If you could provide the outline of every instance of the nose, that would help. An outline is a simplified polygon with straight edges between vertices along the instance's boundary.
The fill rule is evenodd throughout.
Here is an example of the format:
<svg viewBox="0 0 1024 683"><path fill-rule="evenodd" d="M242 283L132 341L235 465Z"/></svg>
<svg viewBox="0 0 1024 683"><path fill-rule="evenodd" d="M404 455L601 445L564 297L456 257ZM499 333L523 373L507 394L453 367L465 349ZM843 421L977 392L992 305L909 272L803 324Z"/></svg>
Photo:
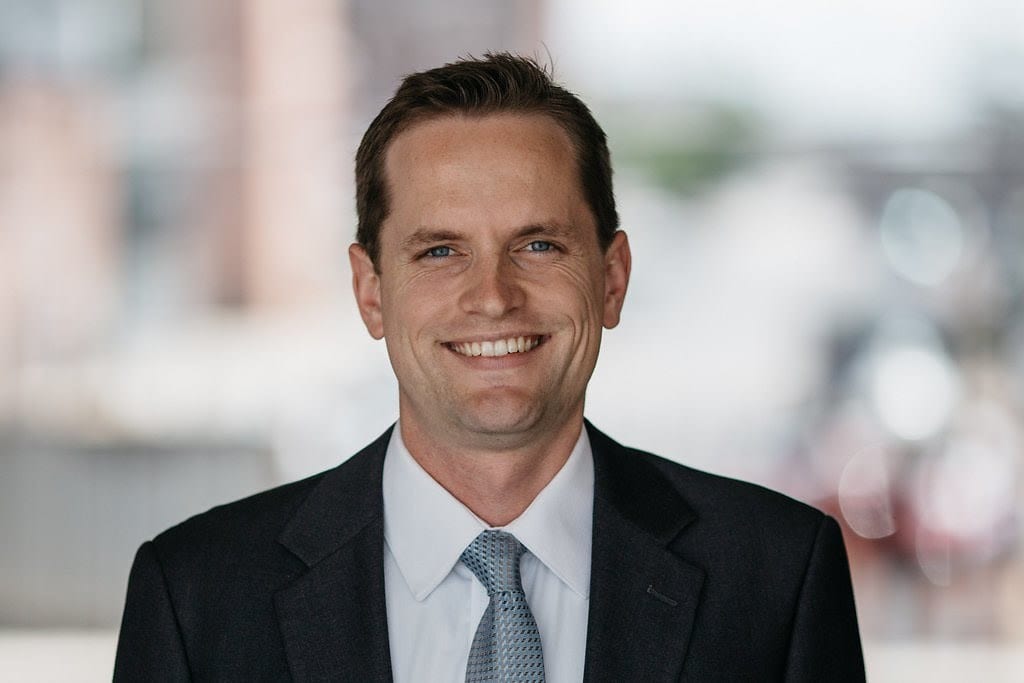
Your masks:
<svg viewBox="0 0 1024 683"><path fill-rule="evenodd" d="M504 316L522 306L525 296L515 264L506 256L497 256L492 258L481 259L472 265L460 302L464 311L496 319Z"/></svg>

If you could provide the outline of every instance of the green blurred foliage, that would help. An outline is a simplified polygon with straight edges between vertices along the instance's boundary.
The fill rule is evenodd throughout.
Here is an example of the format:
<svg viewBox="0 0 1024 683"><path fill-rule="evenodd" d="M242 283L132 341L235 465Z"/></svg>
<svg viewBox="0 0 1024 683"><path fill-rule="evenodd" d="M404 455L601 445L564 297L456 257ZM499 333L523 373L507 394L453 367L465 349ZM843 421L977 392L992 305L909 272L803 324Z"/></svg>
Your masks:
<svg viewBox="0 0 1024 683"><path fill-rule="evenodd" d="M643 112L619 110L612 115L609 127L610 141L616 167L629 169L640 173L649 181L675 194L690 196L697 195L753 159L762 127L752 111L729 105L716 104L703 106L690 106L673 111Z"/></svg>

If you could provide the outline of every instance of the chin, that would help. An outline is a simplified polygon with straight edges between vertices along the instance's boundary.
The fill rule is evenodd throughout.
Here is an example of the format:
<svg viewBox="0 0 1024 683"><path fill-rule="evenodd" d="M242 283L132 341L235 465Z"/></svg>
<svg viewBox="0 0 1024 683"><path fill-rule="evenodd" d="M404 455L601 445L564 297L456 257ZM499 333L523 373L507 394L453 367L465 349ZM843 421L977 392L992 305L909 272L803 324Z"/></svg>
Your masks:
<svg viewBox="0 0 1024 683"><path fill-rule="evenodd" d="M536 403L531 401L501 400L489 399L475 402L458 412L458 421L469 431L492 436L521 434L529 431L540 422L540 412L535 409Z"/></svg>

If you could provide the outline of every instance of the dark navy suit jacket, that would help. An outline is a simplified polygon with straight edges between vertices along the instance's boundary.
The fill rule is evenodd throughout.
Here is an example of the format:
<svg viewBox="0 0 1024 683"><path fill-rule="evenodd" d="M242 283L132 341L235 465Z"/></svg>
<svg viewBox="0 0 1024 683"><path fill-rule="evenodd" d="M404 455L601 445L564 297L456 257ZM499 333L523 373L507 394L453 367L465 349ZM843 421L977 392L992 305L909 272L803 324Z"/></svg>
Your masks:
<svg viewBox="0 0 1024 683"><path fill-rule="evenodd" d="M664 681L864 681L864 670L847 560L838 524L819 511L761 487L704 473L618 444L587 423L596 466L590 603L584 680L589 682ZM391 681L383 570L382 464L391 430L336 469L207 511L167 531L140 547L131 574L116 659L115 681Z"/></svg>

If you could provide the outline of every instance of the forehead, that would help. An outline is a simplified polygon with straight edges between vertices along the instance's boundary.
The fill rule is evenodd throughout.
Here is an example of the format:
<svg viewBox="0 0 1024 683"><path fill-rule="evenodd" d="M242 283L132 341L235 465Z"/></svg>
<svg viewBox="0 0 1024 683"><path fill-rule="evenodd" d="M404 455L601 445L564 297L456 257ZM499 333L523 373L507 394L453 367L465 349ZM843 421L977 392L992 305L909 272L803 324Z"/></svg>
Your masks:
<svg viewBox="0 0 1024 683"><path fill-rule="evenodd" d="M541 113L498 112L479 115L458 112L449 114L438 114L415 122L396 135L388 145L387 157L400 156L402 149L432 143L436 151L446 151L458 147L458 141L471 141L476 146L485 146L487 142L495 142L513 138L532 149L540 148L547 155L563 152L571 154L571 145L569 137L562 126L551 116Z"/></svg>
<svg viewBox="0 0 1024 683"><path fill-rule="evenodd" d="M474 220L477 224L497 220L508 222L552 220L575 222L580 218L575 215L583 204L575 155L569 136L557 122L544 114L502 114L480 116L457 115L434 118L418 123L396 136L386 152L385 169L389 193L389 217L385 225L404 225L415 222Z"/></svg>

